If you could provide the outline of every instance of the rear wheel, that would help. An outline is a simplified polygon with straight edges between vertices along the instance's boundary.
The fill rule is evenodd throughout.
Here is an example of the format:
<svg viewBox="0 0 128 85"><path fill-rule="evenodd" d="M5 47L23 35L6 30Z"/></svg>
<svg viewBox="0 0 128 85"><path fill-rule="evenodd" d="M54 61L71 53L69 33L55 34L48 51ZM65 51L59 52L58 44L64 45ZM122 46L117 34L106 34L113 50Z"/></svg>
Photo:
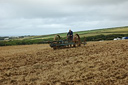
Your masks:
<svg viewBox="0 0 128 85"><path fill-rule="evenodd" d="M57 41L58 41L62 38L58 35L55 35L54 39L52 40Z"/></svg>
<svg viewBox="0 0 128 85"><path fill-rule="evenodd" d="M54 39L53 40L54 42L52 43L57 44L53 47L54 51L55 49L59 49L61 47L57 45L61 44L60 43L61 37L59 35L55 35Z"/></svg>
<svg viewBox="0 0 128 85"><path fill-rule="evenodd" d="M81 46L80 36L77 34L76 33L73 39L74 44L75 42L74 47L77 46Z"/></svg>

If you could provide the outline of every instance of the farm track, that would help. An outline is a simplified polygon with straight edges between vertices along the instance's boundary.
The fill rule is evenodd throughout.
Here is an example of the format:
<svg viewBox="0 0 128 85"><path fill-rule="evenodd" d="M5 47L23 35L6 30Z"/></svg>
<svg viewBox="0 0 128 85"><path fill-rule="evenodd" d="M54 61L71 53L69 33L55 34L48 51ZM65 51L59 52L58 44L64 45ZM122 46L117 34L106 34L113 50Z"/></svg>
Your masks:
<svg viewBox="0 0 128 85"><path fill-rule="evenodd" d="M78 47L74 48L70 48L54 50L49 47L49 45L44 45L42 44L38 45L34 45L14 46L0 47L0 85L128 85L128 40L122 40L118 41L114 41L94 42L90 42L85 46Z"/></svg>

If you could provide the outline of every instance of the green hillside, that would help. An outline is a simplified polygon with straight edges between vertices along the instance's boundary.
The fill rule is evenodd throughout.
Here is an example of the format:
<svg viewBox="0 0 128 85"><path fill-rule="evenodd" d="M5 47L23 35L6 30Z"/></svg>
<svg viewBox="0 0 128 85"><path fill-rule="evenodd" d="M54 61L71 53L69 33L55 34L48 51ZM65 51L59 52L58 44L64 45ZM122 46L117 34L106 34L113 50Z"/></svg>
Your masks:
<svg viewBox="0 0 128 85"><path fill-rule="evenodd" d="M126 27L120 27L110 28L100 29L92 30L84 31L74 32L74 34L78 33L81 37L86 37L100 35L104 35L117 34L128 34L128 26L124 26ZM42 39L55 38L53 37L57 34L53 34L52 35L48 35L38 36L30 37L27 39ZM66 37L66 34L68 33L60 33L58 34L62 37Z"/></svg>
<svg viewBox="0 0 128 85"><path fill-rule="evenodd" d="M85 41L84 40L86 37L86 41L93 41L108 40L112 40L117 37L119 37L119 38L128 36L128 26L126 26L124 27L107 28L101 29L92 30L84 31L74 32L74 34L78 33L80 35L81 39L81 41ZM22 37L21 39L21 37L14 39L0 41L0 46L4 46L15 45L21 45L36 44L40 44L49 42L53 41L53 39L56 34L53 34L49 35L36 36L32 36ZM66 39L66 37L67 33L59 33L59 35L60 35L62 39Z"/></svg>

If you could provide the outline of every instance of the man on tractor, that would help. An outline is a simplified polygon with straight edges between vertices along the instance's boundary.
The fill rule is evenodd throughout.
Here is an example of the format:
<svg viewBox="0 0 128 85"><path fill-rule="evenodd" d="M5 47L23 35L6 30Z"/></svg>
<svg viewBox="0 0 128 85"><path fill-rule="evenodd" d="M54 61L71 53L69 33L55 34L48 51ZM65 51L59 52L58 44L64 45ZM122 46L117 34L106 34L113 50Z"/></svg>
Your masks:
<svg viewBox="0 0 128 85"><path fill-rule="evenodd" d="M67 32L67 37L68 41L72 41L73 39L73 33L70 29L68 33Z"/></svg>

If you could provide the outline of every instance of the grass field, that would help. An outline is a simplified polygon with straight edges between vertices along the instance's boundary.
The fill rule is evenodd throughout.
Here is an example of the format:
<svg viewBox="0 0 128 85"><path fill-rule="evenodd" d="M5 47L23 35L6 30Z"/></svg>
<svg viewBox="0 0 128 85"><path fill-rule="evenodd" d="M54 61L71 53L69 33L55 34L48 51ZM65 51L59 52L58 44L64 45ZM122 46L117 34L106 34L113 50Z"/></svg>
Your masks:
<svg viewBox="0 0 128 85"><path fill-rule="evenodd" d="M128 26L124 27L118 27L112 28L100 29L94 30L84 31L74 32L75 35L77 33L82 37L86 36L84 37L93 36L104 34L103 35L117 34L128 34ZM57 34L53 34L51 35L37 36L31 37L27 39L42 39L55 38L53 37ZM60 33L58 34L62 37L66 37L66 34L68 33Z"/></svg>
<svg viewBox="0 0 128 85"><path fill-rule="evenodd" d="M118 38L127 37L128 35L128 26L126 27L120 27L112 28L100 29L94 30L84 31L74 32L74 36L75 34L79 34L80 36L80 38L81 42L85 41L85 37L87 42L90 41L94 41L109 40L113 40L115 38L120 37ZM0 41L0 46L5 46L20 45L25 45L36 44L40 44L45 43L45 44L49 42L52 42L56 34L51 34L53 35L49 35L33 36L21 37L14 39L16 38L13 38L9 40L4 40ZM63 40L67 39L67 33L59 33L60 37L61 35L61 40Z"/></svg>
<svg viewBox="0 0 128 85"><path fill-rule="evenodd" d="M118 41L90 42L88 42L86 46L83 46L74 48L70 48L54 50L50 48L48 44L30 45L14 46L10 46L0 47L0 85L128 85L128 40L118 40Z"/></svg>

